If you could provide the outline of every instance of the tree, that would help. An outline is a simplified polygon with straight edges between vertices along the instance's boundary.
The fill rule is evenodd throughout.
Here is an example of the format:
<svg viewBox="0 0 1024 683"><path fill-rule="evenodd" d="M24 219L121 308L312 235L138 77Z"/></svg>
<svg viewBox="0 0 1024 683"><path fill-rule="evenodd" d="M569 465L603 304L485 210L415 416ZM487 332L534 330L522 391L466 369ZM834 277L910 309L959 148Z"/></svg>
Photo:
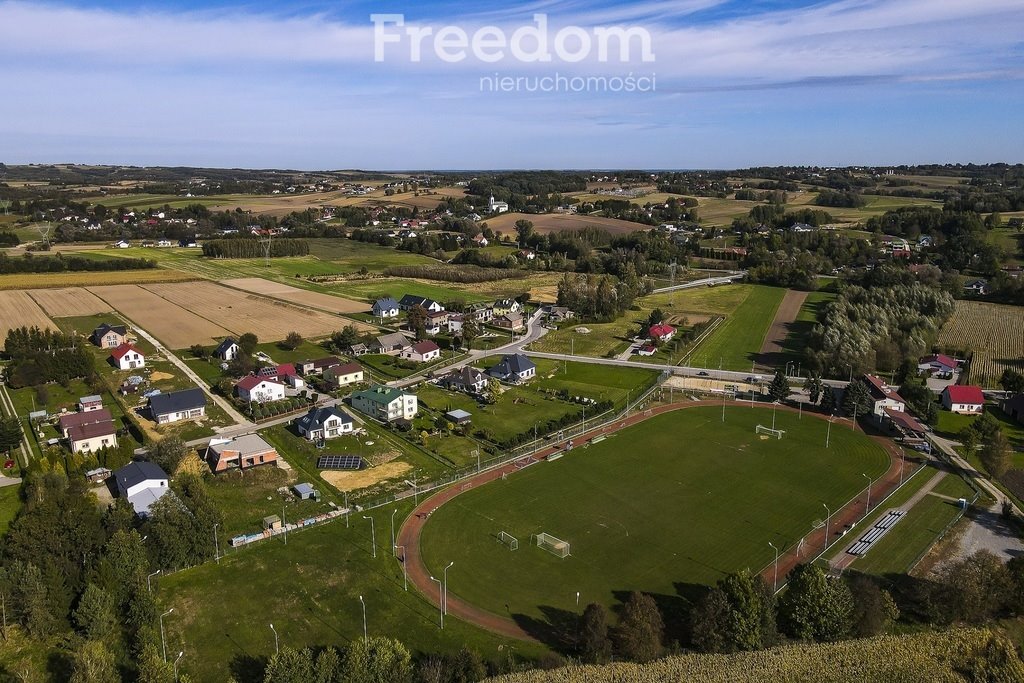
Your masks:
<svg viewBox="0 0 1024 683"><path fill-rule="evenodd" d="M656 603L652 597L646 594L634 591L630 595L623 607L622 615L616 633L616 645L623 656L633 661L642 663L654 660L661 654L663 647L664 623Z"/></svg>
<svg viewBox="0 0 1024 683"><path fill-rule="evenodd" d="M807 383L807 387L809 394L809 399L812 404L817 404L822 395L823 384L820 375L812 374Z"/></svg>
<svg viewBox="0 0 1024 683"><path fill-rule="evenodd" d="M250 332L248 332L241 335L238 340L239 347L242 353L246 355L251 355L254 353L259 342L257 335Z"/></svg>
<svg viewBox="0 0 1024 683"><path fill-rule="evenodd" d="M534 231L534 225L531 221L524 219L520 219L515 222L515 230L517 235L517 239L520 246L525 246L527 241Z"/></svg>
<svg viewBox="0 0 1024 683"><path fill-rule="evenodd" d="M995 555L988 551L982 550L962 560L945 565L939 577L944 588L942 599L949 611L949 615L952 619L969 623L980 623L991 619L999 615L1011 600L1014 581L1009 570Z"/></svg>
<svg viewBox="0 0 1024 683"><path fill-rule="evenodd" d="M991 476L997 479L1006 474L1011 465L1012 452L1008 440L1001 430L998 430L983 447L980 454L983 465Z"/></svg>
<svg viewBox="0 0 1024 683"><path fill-rule="evenodd" d="M407 314L407 323L410 330L412 330L418 339L423 339L426 335L425 327L427 319L427 311L420 304L416 304L408 309Z"/></svg>
<svg viewBox="0 0 1024 683"><path fill-rule="evenodd" d="M1010 559L1006 565L1009 576L1014 588L1009 595L1008 607L1013 615L1020 616L1024 616L1024 555L1019 555Z"/></svg>
<svg viewBox="0 0 1024 683"><path fill-rule="evenodd" d="M348 683L410 683L412 676L411 654L400 641L382 637L372 637L367 640L361 639L352 644L346 653L341 668L342 672L341 679Z"/></svg>
<svg viewBox="0 0 1024 683"><path fill-rule="evenodd" d="M199 344L195 344L189 348L189 352L196 358L201 359L205 359L208 354L207 348Z"/></svg>
<svg viewBox="0 0 1024 683"><path fill-rule="evenodd" d="M599 664L608 661L611 655L611 643L607 619L607 613L603 605L596 603L590 603L585 609L580 619L577 637L577 645L580 656L584 662Z"/></svg>
<svg viewBox="0 0 1024 683"><path fill-rule="evenodd" d="M874 580L865 574L853 574L846 580L853 598L854 608L852 616L853 625L852 634L857 637L868 637L876 635L884 631L899 618L899 610L890 593L880 588Z"/></svg>
<svg viewBox="0 0 1024 683"><path fill-rule="evenodd" d="M281 342L283 347L289 350L294 350L300 346L303 342L303 338L296 330L288 333L284 341Z"/></svg>
<svg viewBox="0 0 1024 683"><path fill-rule="evenodd" d="M1017 393L1024 392L1024 375L1012 368L1006 368L1002 374L999 382L1003 389L1010 392Z"/></svg>
<svg viewBox="0 0 1024 683"><path fill-rule="evenodd" d="M783 371L780 368L776 373L772 381L769 386L769 396L774 401L780 401L788 397L791 391L789 382Z"/></svg>
<svg viewBox="0 0 1024 683"><path fill-rule="evenodd" d="M690 614L690 622L693 645L700 651L710 653L728 652L732 645L730 640L731 606L722 588L714 587L695 605Z"/></svg>
<svg viewBox="0 0 1024 683"><path fill-rule="evenodd" d="M160 653L155 644L149 642L143 648L138 660L138 683L174 683L174 668L172 663L163 661Z"/></svg>
<svg viewBox="0 0 1024 683"><path fill-rule="evenodd" d="M659 308L655 308L650 314L647 323L648 323L648 327L660 324L665 320L665 316L663 311Z"/></svg>
<svg viewBox="0 0 1024 683"><path fill-rule="evenodd" d="M727 650L756 650L773 644L775 637L775 606L774 597L771 590L760 576L755 576L746 570L724 576L716 585L722 592L729 607L729 618L724 631Z"/></svg>
<svg viewBox="0 0 1024 683"><path fill-rule="evenodd" d="M74 612L74 621L78 628L88 640L105 641L114 631L117 625L117 621L113 597L106 591L94 584L90 583L81 597L78 606Z"/></svg>
<svg viewBox="0 0 1024 683"><path fill-rule="evenodd" d="M331 337L331 345L336 351L343 352L350 348L354 344L358 343L359 335L359 331L351 324L345 326L342 330L334 332Z"/></svg>
<svg viewBox="0 0 1024 683"><path fill-rule="evenodd" d="M22 440L22 430L20 420L16 417L4 418L0 420L0 450L8 451L19 446Z"/></svg>
<svg viewBox="0 0 1024 683"><path fill-rule="evenodd" d="M872 411L872 402L870 394L863 382L855 381L848 385L844 393L842 407L846 413L856 419Z"/></svg>
<svg viewBox="0 0 1024 683"><path fill-rule="evenodd" d="M306 683L313 679L314 665L312 653L308 648L299 650L286 646L273 656L267 666L263 679L264 683Z"/></svg>
<svg viewBox="0 0 1024 683"><path fill-rule="evenodd" d="M840 580L829 579L819 566L808 564L799 564L790 572L788 587L779 604L779 622L783 632L794 638L805 640L830 641L837 640L847 635L852 627L854 607L852 595L847 584Z"/></svg>
<svg viewBox="0 0 1024 683"><path fill-rule="evenodd" d="M150 450L149 456L151 460L169 474L173 474L177 469L179 465L186 455L187 448L183 440L178 435L172 435L163 438L154 445Z"/></svg>
<svg viewBox="0 0 1024 683"><path fill-rule="evenodd" d="M69 683L120 683L121 679L116 667L113 655L102 642L91 640L84 642L72 655L72 671Z"/></svg>
<svg viewBox="0 0 1024 683"><path fill-rule="evenodd" d="M479 336L479 328L475 320L465 319L462 326L461 335L467 350L471 348L473 340Z"/></svg>
<svg viewBox="0 0 1024 683"><path fill-rule="evenodd" d="M821 404L820 404L823 411L829 414L834 414L837 404L834 390L831 385L824 385L822 389Z"/></svg>

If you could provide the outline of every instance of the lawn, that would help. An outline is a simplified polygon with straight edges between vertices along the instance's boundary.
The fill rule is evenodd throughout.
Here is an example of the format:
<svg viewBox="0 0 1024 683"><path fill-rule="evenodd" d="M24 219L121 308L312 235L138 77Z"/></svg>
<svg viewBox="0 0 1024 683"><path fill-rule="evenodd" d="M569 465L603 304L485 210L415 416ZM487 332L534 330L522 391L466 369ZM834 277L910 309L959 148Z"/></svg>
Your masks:
<svg viewBox="0 0 1024 683"><path fill-rule="evenodd" d="M579 590L583 601L616 606L629 590L642 590L656 595L666 611L679 613L700 585L709 585L727 573L748 567L757 572L773 558L768 542L789 548L821 521L823 502L836 509L863 488L862 472L875 478L887 469L889 458L879 446L856 431L833 430L830 450L824 448L825 421L780 413L777 424L787 433L782 441L755 437L754 426L772 421L770 410L739 408L729 411L723 424L720 409L698 407L665 414L618 433L596 445L577 449L558 461L538 464L503 480L472 489L432 513L422 540L425 565L436 574L454 560L456 569L449 574L449 591L494 613L515 616L524 626L575 610L575 593ZM547 532L571 544L571 557L561 559L531 544L531 535ZM519 539L519 550L511 551L494 539L501 530Z"/></svg>
<svg viewBox="0 0 1024 683"><path fill-rule="evenodd" d="M740 371L747 370L758 357L766 335L775 317L776 312L786 293L785 289L758 285L750 286L750 294L690 355L690 364Z"/></svg>
<svg viewBox="0 0 1024 683"><path fill-rule="evenodd" d="M10 524L17 515L21 508L20 491L20 486L15 485L0 488L0 538L5 534Z"/></svg>
<svg viewBox="0 0 1024 683"><path fill-rule="evenodd" d="M534 382L539 388L556 390L567 389L572 396L582 396L599 401L611 400L619 407L624 407L626 398L631 395L634 399L658 379L660 372L656 370L615 366L607 366L576 362L562 362L538 358L533 360L537 365L538 379Z"/></svg>

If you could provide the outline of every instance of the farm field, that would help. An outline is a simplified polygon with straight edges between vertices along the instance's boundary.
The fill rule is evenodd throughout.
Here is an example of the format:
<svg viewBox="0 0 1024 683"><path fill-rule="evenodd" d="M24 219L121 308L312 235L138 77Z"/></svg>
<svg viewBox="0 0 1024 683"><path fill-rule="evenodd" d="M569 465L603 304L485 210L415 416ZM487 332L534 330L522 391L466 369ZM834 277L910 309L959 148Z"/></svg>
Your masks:
<svg viewBox="0 0 1024 683"><path fill-rule="evenodd" d="M360 280L349 280L331 283L328 291L336 291L350 298L370 302L382 296L391 296L398 299L405 293L414 293L443 302L455 300L462 300L469 303L491 300L506 296L517 296L525 292L557 286L558 274L543 274L528 278L501 280L470 284L453 283L407 278L375 278Z"/></svg>
<svg viewBox="0 0 1024 683"><path fill-rule="evenodd" d="M92 315L112 311L111 307L94 294L86 289L78 287L68 288L27 290L27 294L44 309L47 314L55 318Z"/></svg>
<svg viewBox="0 0 1024 683"><path fill-rule="evenodd" d="M270 296L297 304L310 306L340 314L366 312L368 307L365 303L302 289L260 278L244 278L222 281L223 285L257 294Z"/></svg>
<svg viewBox="0 0 1024 683"><path fill-rule="evenodd" d="M1004 369L1010 367L1024 371L1024 307L963 300L958 300L953 315L941 329L938 338L938 346L951 352L966 352L973 353L969 364L967 382L985 387L995 387Z"/></svg>
<svg viewBox="0 0 1024 683"><path fill-rule="evenodd" d="M232 333L226 328L175 304L138 285L111 285L88 288L91 292L108 303L117 311L159 339L170 348L184 348L194 344L208 344Z"/></svg>
<svg viewBox="0 0 1024 683"><path fill-rule="evenodd" d="M59 288L127 283L181 282L195 279L194 275L158 268L154 269L115 271L85 271L54 273L35 273L0 275L0 290L43 288L55 287Z"/></svg>
<svg viewBox="0 0 1024 683"><path fill-rule="evenodd" d="M545 234L565 230L576 230L588 227L595 227L603 229L614 235L628 234L640 230L644 231L649 230L654 226L619 219L573 214L525 214L512 212L502 214L496 217L487 217L486 223L493 231L502 233L506 235L515 235L514 225L516 221L523 219L531 221L537 233Z"/></svg>
<svg viewBox="0 0 1024 683"><path fill-rule="evenodd" d="M785 208L787 212L803 208L821 209L830 213L837 222L855 223L905 206L932 206L941 207L941 201L927 199L871 195L865 195L866 203L864 207L852 208L820 207L813 204L818 193L813 191L802 191L796 193L790 192ZM730 198L699 197L698 215L703 223L716 226L729 225L734 219L746 216L753 207L764 203Z"/></svg>
<svg viewBox="0 0 1024 683"><path fill-rule="evenodd" d="M825 306L836 298L836 293L825 291L814 291L807 294L794 321L789 324L787 336L781 345L783 353L782 363L789 361L799 362L803 357L803 353L807 343L807 339Z"/></svg>
<svg viewBox="0 0 1024 683"><path fill-rule="evenodd" d="M741 371L748 369L753 362L758 361L766 335L787 290L760 285L752 285L748 297L695 349L690 354L690 363L710 367Z"/></svg>
<svg viewBox="0 0 1024 683"><path fill-rule="evenodd" d="M787 432L783 440L757 438L754 425L771 421L771 410L746 408L731 410L723 425L718 408L697 407L662 415L623 431L601 443L573 451L557 462L543 462L499 481L468 491L433 512L423 531L422 550L426 566L436 574L453 560L456 566L449 575L449 590L464 600L500 615L510 615L523 625L547 621L560 611L575 612L575 591L586 601L616 606L626 591L640 590L661 596L670 613L681 609L702 585L709 585L726 573L747 567L756 572L773 559L769 541L788 549L822 520L822 502L836 509L863 488L862 472L875 477L887 470L890 458L878 445L859 433L834 429L831 450L823 448L824 420L802 420L788 413L778 416L776 424ZM570 543L571 556L561 559L531 544L531 535L544 531ZM494 538L502 530L519 539L519 550L511 551Z"/></svg>
<svg viewBox="0 0 1024 683"><path fill-rule="evenodd" d="M0 291L0 339L4 339L10 329L18 328L24 326L31 327L35 326L41 329L58 329L39 305L24 291L12 290Z"/></svg>
<svg viewBox="0 0 1024 683"><path fill-rule="evenodd" d="M788 360L785 344L797 323L797 319L808 295L806 291L787 290L776 310L775 316L765 336L763 344L758 355L758 361L765 367L780 367Z"/></svg>

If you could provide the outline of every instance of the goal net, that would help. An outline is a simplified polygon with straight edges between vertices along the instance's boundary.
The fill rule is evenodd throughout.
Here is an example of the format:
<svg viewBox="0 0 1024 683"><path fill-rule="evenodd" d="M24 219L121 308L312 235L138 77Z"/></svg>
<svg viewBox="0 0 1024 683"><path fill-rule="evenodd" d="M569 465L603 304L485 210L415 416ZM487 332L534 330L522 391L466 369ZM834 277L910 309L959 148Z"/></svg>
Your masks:
<svg viewBox="0 0 1024 683"><path fill-rule="evenodd" d="M761 425L756 425L755 432L759 435L765 435L768 437L773 437L777 439L781 439L786 431L782 430L778 430L765 427Z"/></svg>
<svg viewBox="0 0 1024 683"><path fill-rule="evenodd" d="M570 555L570 544L547 533L541 533L536 536L536 542L537 546L559 557L564 558Z"/></svg>
<svg viewBox="0 0 1024 683"><path fill-rule="evenodd" d="M501 531L498 536L498 541L507 546L509 550L518 550L518 539L507 532Z"/></svg>

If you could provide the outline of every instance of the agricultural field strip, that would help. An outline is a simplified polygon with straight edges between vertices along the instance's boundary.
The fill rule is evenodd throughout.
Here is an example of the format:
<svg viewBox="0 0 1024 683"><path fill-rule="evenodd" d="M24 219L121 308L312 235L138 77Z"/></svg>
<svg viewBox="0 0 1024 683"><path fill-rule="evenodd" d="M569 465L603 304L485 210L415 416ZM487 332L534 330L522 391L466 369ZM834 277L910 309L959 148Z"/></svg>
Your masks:
<svg viewBox="0 0 1024 683"><path fill-rule="evenodd" d="M26 290L27 294L53 318L74 317L100 314L110 312L114 309L108 304L87 289L79 287L69 287L67 288Z"/></svg>
<svg viewBox="0 0 1024 683"><path fill-rule="evenodd" d="M90 291L138 326L146 330L162 341L169 348L185 348L193 344L208 344L231 334L229 330L138 285L112 285L88 288Z"/></svg>
<svg viewBox="0 0 1024 683"><path fill-rule="evenodd" d="M197 279L194 275L179 271L157 268L155 269L111 271L82 271L51 273L25 273L0 275L0 290L18 290L40 288L82 286L160 282L177 282Z"/></svg>
<svg viewBox="0 0 1024 683"><path fill-rule="evenodd" d="M24 291L9 290L0 292L0 335L5 339L9 330L24 326L30 327L36 326L42 329L50 329L57 330L56 326L39 305Z"/></svg>
<svg viewBox="0 0 1024 683"><path fill-rule="evenodd" d="M342 316L352 313L365 313L370 311L367 304L340 297L313 291L300 289L282 283L278 283L258 278L243 278L221 281L221 285L254 294L284 301L294 305L305 306L322 311ZM375 326L345 318L346 322L363 331L375 331Z"/></svg>
<svg viewBox="0 0 1024 683"><path fill-rule="evenodd" d="M809 293L806 292L788 289L776 312L775 317L766 335L760 351L761 355L784 352L784 344L790 333L790 329L799 316L803 305Z"/></svg>
<svg viewBox="0 0 1024 683"><path fill-rule="evenodd" d="M1021 307L972 301L958 300L953 316L939 331L938 345L952 352L973 352L969 372L969 382L994 387L1004 368L1013 367L1024 370L1024 311Z"/></svg>

